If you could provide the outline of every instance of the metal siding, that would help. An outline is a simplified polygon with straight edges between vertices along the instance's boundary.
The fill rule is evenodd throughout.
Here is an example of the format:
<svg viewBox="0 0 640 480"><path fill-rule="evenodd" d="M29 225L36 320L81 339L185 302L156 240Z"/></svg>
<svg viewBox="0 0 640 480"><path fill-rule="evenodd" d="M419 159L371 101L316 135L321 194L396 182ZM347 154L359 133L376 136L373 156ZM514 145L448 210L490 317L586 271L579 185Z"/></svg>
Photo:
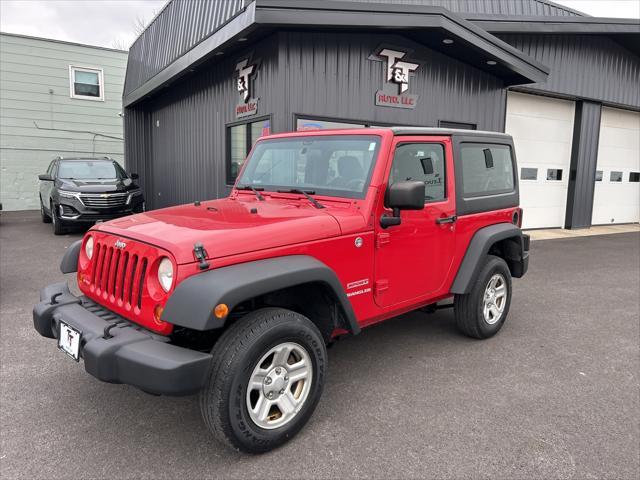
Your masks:
<svg viewBox="0 0 640 480"><path fill-rule="evenodd" d="M242 10L251 0L171 0L133 44L130 49L124 92L125 96L134 91L174 61L211 35ZM550 16L577 16L577 12L540 0L344 0L356 2L439 6L460 14L521 15Z"/></svg>
<svg viewBox="0 0 640 480"><path fill-rule="evenodd" d="M504 93L502 83L498 78L396 35L363 35L343 33L326 34L317 33L283 32L281 38L284 60L285 89L289 99L288 117L292 120L293 114L332 117L386 124L428 126L438 126L438 120L472 123L482 130L504 131L503 117ZM382 43L414 50L410 57L423 63L411 80L410 93L420 95L417 108L413 110L374 106L374 95L382 86L384 71L384 63L370 60L368 56Z"/></svg>
<svg viewBox="0 0 640 480"><path fill-rule="evenodd" d="M583 98L627 107L640 108L640 89L638 85L640 78L640 58L636 56L606 36L569 35L498 35L503 40L551 68L547 82L518 87L516 90L548 92L575 98Z"/></svg>
<svg viewBox="0 0 640 480"><path fill-rule="evenodd" d="M124 94L129 94L147 81L175 60L212 34L231 18L241 11L244 5L244 0L171 0L130 48Z"/></svg>
<svg viewBox="0 0 640 480"><path fill-rule="evenodd" d="M148 160L152 168L146 174L147 178L146 185L153 185L147 195L149 207L156 208L199 200L225 196L228 192L225 182L225 161L226 125L236 121L234 109L240 98L235 86L235 64L250 53L253 59L262 61L255 79L255 89L259 102L258 113L255 118L261 118L266 114L275 113L283 102L284 91L279 80L279 74L276 36L272 36L258 45L248 46L244 52L215 64L203 65L200 70L173 86L170 90L144 105L147 110L146 122L150 133L144 140L149 143ZM140 149L135 154L144 154Z"/></svg>
<svg viewBox="0 0 640 480"><path fill-rule="evenodd" d="M585 228L591 226L597 161L598 144L600 125L601 107L599 103L584 101L577 104L574 126L574 136L573 141L565 226L569 228Z"/></svg>
<svg viewBox="0 0 640 480"><path fill-rule="evenodd" d="M505 94L501 80L493 76L395 35L318 34L310 33L276 33L254 45L248 45L244 51L262 62L255 79L255 94L260 100L257 118L271 113L271 129L275 132L292 130L294 114L337 117L347 119L404 125L437 126L439 120L473 123L483 130L503 131ZM197 200L225 196L228 192L225 182L225 125L235 121L234 109L239 97L235 87L235 65L244 55L240 53L218 63L210 63L174 85L163 94L126 111L127 153L144 178L149 208L155 208ZM410 93L420 95L418 108L411 110L374 106L374 94L383 84L383 64L367 58L382 42L414 49L411 56L424 62L411 82ZM153 168L143 169L147 163Z"/></svg>
<svg viewBox="0 0 640 480"><path fill-rule="evenodd" d="M443 7L455 13L470 14L509 15L552 16L579 16L579 13L555 4L549 3L542 0L346 0L355 2L370 3L403 4L415 5L434 6Z"/></svg>

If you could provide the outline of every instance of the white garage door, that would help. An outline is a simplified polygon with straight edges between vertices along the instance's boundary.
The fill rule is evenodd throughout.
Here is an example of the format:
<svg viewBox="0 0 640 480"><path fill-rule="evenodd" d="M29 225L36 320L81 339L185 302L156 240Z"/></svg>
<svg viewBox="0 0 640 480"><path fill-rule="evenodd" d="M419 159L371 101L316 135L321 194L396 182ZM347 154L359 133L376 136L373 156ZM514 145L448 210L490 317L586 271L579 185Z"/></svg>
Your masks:
<svg viewBox="0 0 640 480"><path fill-rule="evenodd" d="M592 223L596 225L601 224L640 222L640 113L631 112L612 108L603 107L601 119Z"/></svg>
<svg viewBox="0 0 640 480"><path fill-rule="evenodd" d="M512 92L508 92L506 122L505 132L513 136L520 172L520 202L523 209L523 228L564 227L575 108L575 102Z"/></svg>

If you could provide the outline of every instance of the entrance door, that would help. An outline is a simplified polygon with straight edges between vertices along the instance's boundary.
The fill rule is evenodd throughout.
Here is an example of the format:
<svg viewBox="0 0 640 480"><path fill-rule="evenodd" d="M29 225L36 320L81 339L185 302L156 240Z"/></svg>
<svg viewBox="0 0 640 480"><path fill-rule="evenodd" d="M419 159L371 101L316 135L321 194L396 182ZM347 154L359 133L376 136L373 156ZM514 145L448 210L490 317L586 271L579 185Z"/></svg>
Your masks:
<svg viewBox="0 0 640 480"><path fill-rule="evenodd" d="M399 181L420 180L425 182L425 209L416 211L401 211L401 225L382 229L377 221L377 244L375 260L375 283L374 296L377 304L384 307L407 303L418 303L440 294L452 264L455 246L455 196L452 173L453 169L452 151L450 139L443 137L413 137L396 140L391 168L388 178L389 185ZM381 207L379 214L392 213L388 209ZM450 219L450 223L437 223L446 218Z"/></svg>

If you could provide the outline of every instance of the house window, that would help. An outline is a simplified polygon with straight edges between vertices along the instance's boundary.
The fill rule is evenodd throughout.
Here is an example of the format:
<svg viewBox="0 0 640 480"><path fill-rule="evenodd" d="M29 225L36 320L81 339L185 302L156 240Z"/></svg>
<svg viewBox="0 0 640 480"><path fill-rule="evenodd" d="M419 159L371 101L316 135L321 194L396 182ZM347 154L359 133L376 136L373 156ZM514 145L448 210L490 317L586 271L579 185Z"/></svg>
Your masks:
<svg viewBox="0 0 640 480"><path fill-rule="evenodd" d="M260 120L256 121L232 125L227 127L227 168L226 168L227 185L233 185L249 152L257 140L262 136L270 134L270 118L265 118Z"/></svg>
<svg viewBox="0 0 640 480"><path fill-rule="evenodd" d="M622 182L623 172L619 171L611 171L610 174L610 182Z"/></svg>
<svg viewBox="0 0 640 480"><path fill-rule="evenodd" d="M597 170L596 172L595 181L597 182L601 182L603 179L603 171L601 170Z"/></svg>
<svg viewBox="0 0 640 480"><path fill-rule="evenodd" d="M329 129L339 129L362 128L366 128L365 124L352 123L337 121L322 120L306 118L296 118L296 130L299 131L324 130Z"/></svg>
<svg viewBox="0 0 640 480"><path fill-rule="evenodd" d="M640 172L630 172L629 177L629 182L633 182L635 183L640 182Z"/></svg>
<svg viewBox="0 0 640 480"><path fill-rule="evenodd" d="M103 70L96 68L70 66L70 94L71 98L83 99L99 101L104 101L104 89Z"/></svg>
<svg viewBox="0 0 640 480"><path fill-rule="evenodd" d="M438 125L439 128L458 129L473 130L477 130L477 125L471 123L455 122L449 121L439 120Z"/></svg>

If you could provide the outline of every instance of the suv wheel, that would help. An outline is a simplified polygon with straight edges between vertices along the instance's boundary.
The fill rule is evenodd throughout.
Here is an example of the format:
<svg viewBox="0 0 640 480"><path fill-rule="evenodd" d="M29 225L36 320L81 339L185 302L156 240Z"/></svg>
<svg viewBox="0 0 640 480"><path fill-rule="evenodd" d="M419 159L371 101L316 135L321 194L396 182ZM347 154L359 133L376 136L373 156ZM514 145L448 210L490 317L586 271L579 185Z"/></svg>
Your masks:
<svg viewBox="0 0 640 480"><path fill-rule="evenodd" d="M50 207L51 217L53 225L54 235L61 235L65 233L65 229L61 219L60 219L58 214L56 205L51 202Z"/></svg>
<svg viewBox="0 0 640 480"><path fill-rule="evenodd" d="M266 452L288 441L304 426L314 411L322 392L327 361L326 348L321 334L313 323L304 316L289 310L278 308L265 308L248 314L228 329L214 346L212 363L206 385L200 395L200 403L203 419L210 430L219 440L236 449L251 453Z"/></svg>
<svg viewBox="0 0 640 480"><path fill-rule="evenodd" d="M51 223L52 221L51 217L47 214L46 213L41 199L40 201L40 208L41 218L43 223Z"/></svg>
<svg viewBox="0 0 640 480"><path fill-rule="evenodd" d="M465 334L471 337L482 339L488 338L496 334L502 327L507 317L510 305L511 295L511 277L509 269L505 261L501 258L489 255L484 266L481 271L475 284L469 294L455 295L454 302L455 317L458 328Z"/></svg>

